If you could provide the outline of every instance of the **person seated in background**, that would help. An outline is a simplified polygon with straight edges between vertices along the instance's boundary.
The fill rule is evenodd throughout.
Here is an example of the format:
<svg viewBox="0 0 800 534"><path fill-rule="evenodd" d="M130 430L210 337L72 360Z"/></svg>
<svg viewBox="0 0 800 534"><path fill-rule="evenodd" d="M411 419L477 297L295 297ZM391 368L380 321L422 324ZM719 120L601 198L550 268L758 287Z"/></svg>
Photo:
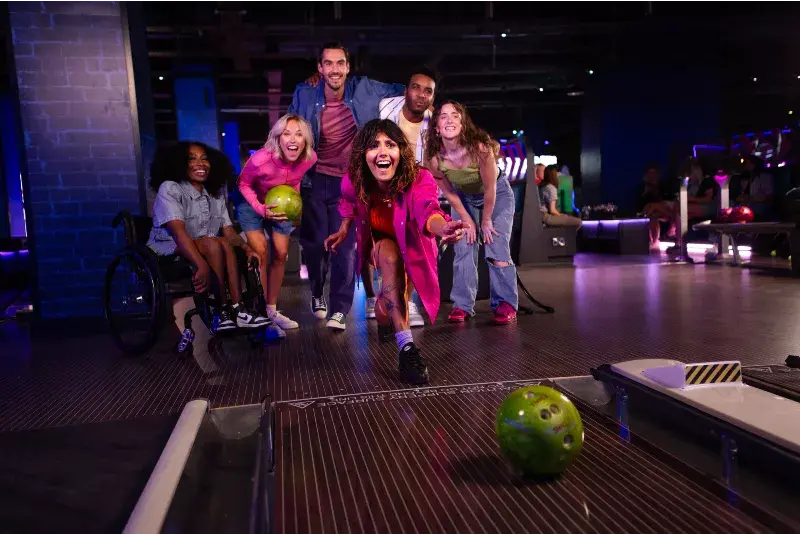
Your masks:
<svg viewBox="0 0 800 534"><path fill-rule="evenodd" d="M674 236L675 232L674 221L674 213L676 202L668 199L668 195L662 188L661 176L657 166L651 165L646 168L637 199L637 213L641 213L650 219L649 228L650 250L659 250L661 222L669 222L671 225L667 236Z"/></svg>
<svg viewBox="0 0 800 534"><path fill-rule="evenodd" d="M338 205L342 222L339 230L324 241L325 249L335 254L355 221L357 260L355 269L357 274L363 273L363 263L368 262L381 271L383 282L375 308L378 324L385 328L393 324L399 353L399 373L403 380L416 384L428 382L427 366L415 344L408 322L407 279L412 279L431 321L435 320L440 303L440 290L438 280L438 251L436 237L441 238L443 244L451 244L462 240L464 222L449 221L438 201L438 187L430 172L419 167L415 160L413 150L403 131L393 121L376 119L368 122L355 139L348 172L342 179L342 195Z"/></svg>
<svg viewBox="0 0 800 534"><path fill-rule="evenodd" d="M233 165L222 153L198 142L180 142L173 147L162 149L156 154L151 169L150 187L157 192L153 207L153 225L147 246L159 256L177 254L186 259L194 269L192 281L195 291L202 293L209 292L210 307L214 318L212 330L219 332L240 328L263 328L271 325L271 321L250 309L242 302L241 276L233 246L243 247L249 259L258 259L258 254L234 230L227 208L227 184L232 182L234 175ZM233 306L228 304L225 289L226 279Z"/></svg>
<svg viewBox="0 0 800 534"><path fill-rule="evenodd" d="M705 175L701 165L697 160L693 160L690 165L690 172L688 177L687 196L687 216L689 220L696 219L713 219L716 215L718 210L716 201L717 185L713 177ZM674 208L672 216L672 224L676 229L680 229L680 202L676 202ZM668 254L678 253L683 237L680 231L675 231L675 246L667 250Z"/></svg>
<svg viewBox="0 0 800 534"><path fill-rule="evenodd" d="M581 227L582 223L580 218L570 215L560 213L558 209L558 167L555 165L550 165L545 168L542 181L539 185L540 205L545 226L554 227L573 227L577 230Z"/></svg>
<svg viewBox="0 0 800 534"><path fill-rule="evenodd" d="M745 156L744 172L733 179L731 185L731 193L732 205L741 204L749 206L757 217L761 219L769 218L773 209L773 200L774 188L772 176L765 170L763 160L753 155Z"/></svg>
<svg viewBox="0 0 800 534"><path fill-rule="evenodd" d="M243 168L238 181L239 192L236 213L248 243L258 253L260 274L263 281L267 315L282 330L299 328L297 322L285 316L277 310L277 304L284 277L291 235L294 230L294 222L287 219L286 215L275 211L276 205L265 205L264 200L268 191L279 185L288 185L299 192L303 176L317 161L317 156L313 148L313 138L310 125L298 115L288 114L280 118L271 128L265 145L251 156ZM264 230L268 231L274 253L267 277L268 260L267 245Z"/></svg>

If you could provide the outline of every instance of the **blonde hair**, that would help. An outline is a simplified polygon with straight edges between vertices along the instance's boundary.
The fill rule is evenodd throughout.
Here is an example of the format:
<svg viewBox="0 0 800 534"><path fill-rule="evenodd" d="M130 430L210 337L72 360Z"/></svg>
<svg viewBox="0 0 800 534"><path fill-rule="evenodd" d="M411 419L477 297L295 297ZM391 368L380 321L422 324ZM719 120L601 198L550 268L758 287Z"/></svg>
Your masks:
<svg viewBox="0 0 800 534"><path fill-rule="evenodd" d="M314 140L310 125L307 121L298 115L294 114L286 114L279 119L272 127L269 132L264 148L273 154L276 158L282 158L283 156L280 145L280 137L290 121L296 121L305 141L305 147L302 158L306 160L311 159L314 148Z"/></svg>

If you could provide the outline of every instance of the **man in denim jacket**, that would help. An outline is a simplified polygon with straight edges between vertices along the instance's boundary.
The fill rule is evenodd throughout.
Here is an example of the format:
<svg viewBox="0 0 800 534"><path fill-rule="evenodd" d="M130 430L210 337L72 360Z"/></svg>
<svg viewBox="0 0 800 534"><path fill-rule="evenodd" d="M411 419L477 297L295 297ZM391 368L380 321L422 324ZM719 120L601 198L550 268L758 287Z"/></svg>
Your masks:
<svg viewBox="0 0 800 534"><path fill-rule="evenodd" d="M341 178L346 174L353 141L359 129L370 120L378 118L380 99L404 94L405 86L379 82L363 77L349 77L349 52L340 42L322 45L318 59L318 71L321 79L319 84L302 83L297 85L289 112L300 115L311 124L318 158L317 166L305 176L303 186L303 207L301 239L312 290L311 308L316 317L323 319L329 314L323 295L324 283L329 265L331 269L329 328L344 330L346 316L352 305L355 286L355 242L352 231L332 256L324 250L324 239L338 231L341 221L338 211L338 204L341 193Z"/></svg>

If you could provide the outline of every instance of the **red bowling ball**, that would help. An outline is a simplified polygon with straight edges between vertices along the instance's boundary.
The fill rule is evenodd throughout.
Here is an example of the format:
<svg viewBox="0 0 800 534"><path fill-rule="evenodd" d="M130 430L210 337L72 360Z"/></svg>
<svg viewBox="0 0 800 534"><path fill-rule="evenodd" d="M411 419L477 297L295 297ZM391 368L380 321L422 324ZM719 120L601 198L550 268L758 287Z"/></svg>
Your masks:
<svg viewBox="0 0 800 534"><path fill-rule="evenodd" d="M727 223L732 222L733 207L729 207L720 210L716 218L715 223Z"/></svg>
<svg viewBox="0 0 800 534"><path fill-rule="evenodd" d="M734 208L731 218L736 222L741 223L747 223L752 222L754 218L754 214L751 208L745 205L741 205Z"/></svg>

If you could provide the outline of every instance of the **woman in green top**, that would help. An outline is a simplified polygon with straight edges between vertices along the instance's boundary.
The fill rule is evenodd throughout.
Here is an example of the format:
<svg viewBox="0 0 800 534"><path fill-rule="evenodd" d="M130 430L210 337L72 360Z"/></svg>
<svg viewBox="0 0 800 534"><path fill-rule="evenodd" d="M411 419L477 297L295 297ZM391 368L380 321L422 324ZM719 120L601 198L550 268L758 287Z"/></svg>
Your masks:
<svg viewBox="0 0 800 534"><path fill-rule="evenodd" d="M462 322L473 315L478 283L477 261L479 240L485 244L485 254L490 270L491 306L496 324L509 324L516 318L518 305L516 270L510 256L510 240L515 208L514 194L506 177L501 177L497 164L499 145L487 133L472 122L464 105L448 100L435 112L427 135L425 151L425 166L432 172L451 207L451 217L464 222L465 239L454 245L455 254L451 298L455 305L448 319L452 322ZM476 225L476 221L480 221L480 229Z"/></svg>

